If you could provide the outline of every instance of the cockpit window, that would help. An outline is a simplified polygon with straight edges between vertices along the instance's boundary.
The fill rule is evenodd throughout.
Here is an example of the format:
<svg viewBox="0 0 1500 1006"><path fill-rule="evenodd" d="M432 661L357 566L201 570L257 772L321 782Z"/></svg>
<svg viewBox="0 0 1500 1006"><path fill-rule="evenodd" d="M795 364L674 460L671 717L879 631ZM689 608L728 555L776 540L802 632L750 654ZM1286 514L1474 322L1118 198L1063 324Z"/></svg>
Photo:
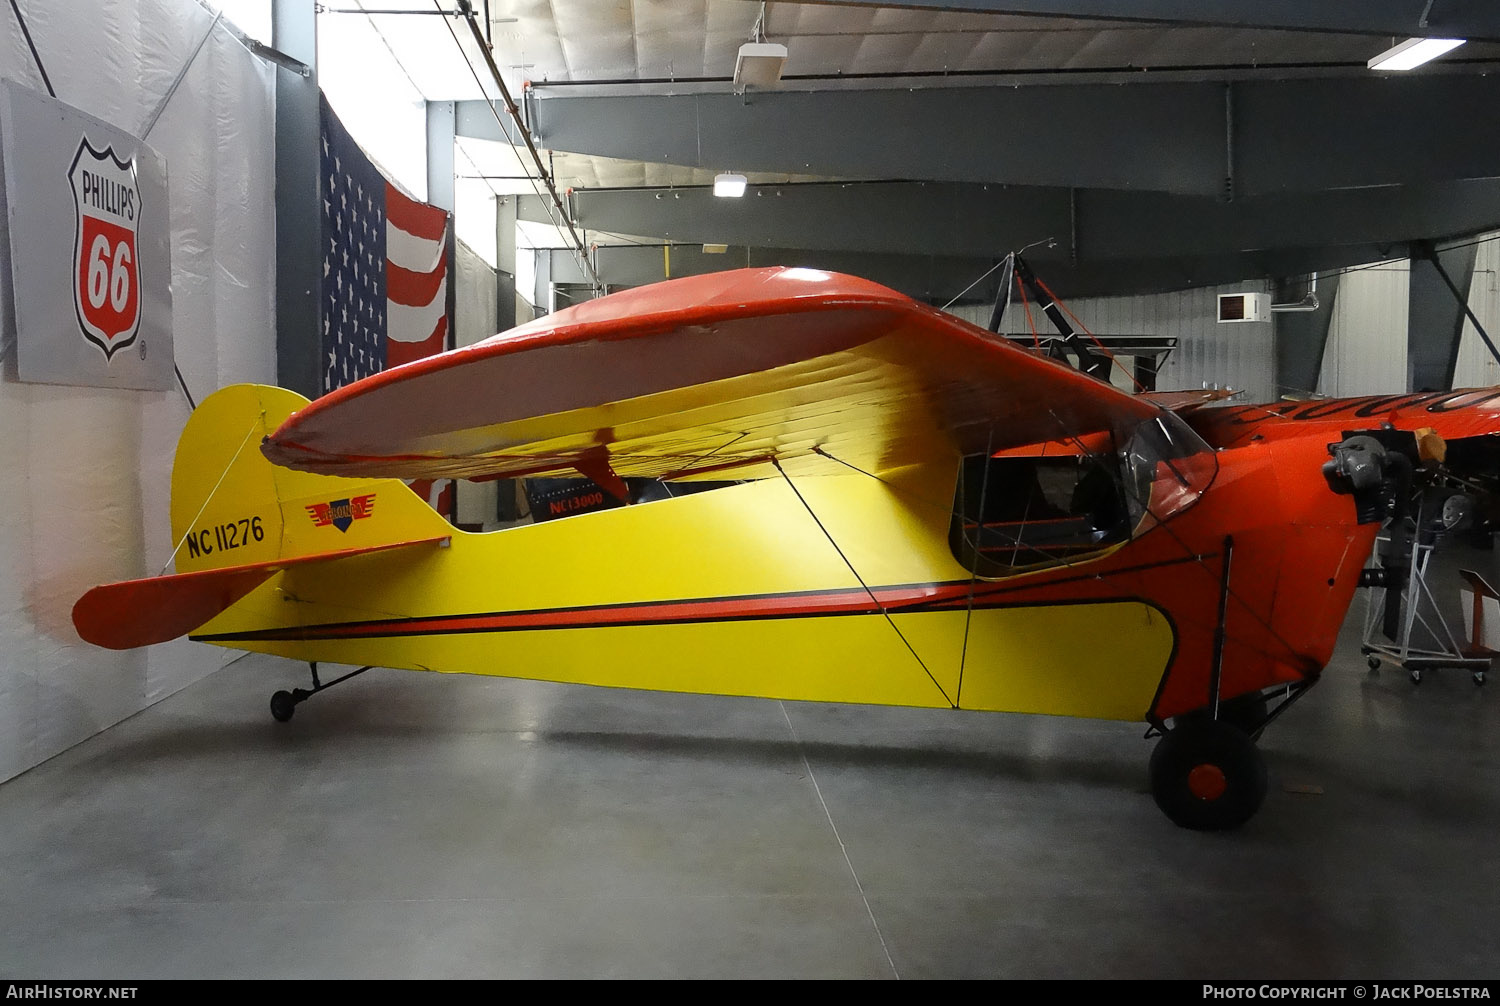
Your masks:
<svg viewBox="0 0 1500 1006"><path fill-rule="evenodd" d="M984 576L999 576L1020 567L1066 560L1129 538L1128 511L1115 458L1094 459L1085 456L966 458L960 475L957 512L950 535L955 554L965 565Z"/></svg>
<svg viewBox="0 0 1500 1006"><path fill-rule="evenodd" d="M1006 452L994 457L975 455L964 459L957 487L949 542L956 558L966 567L983 577L1001 577L1023 569L1072 562L1107 550L1193 502L1217 472L1213 452L1178 417L1165 413L1136 427L1117 449L1086 451L1079 445L1063 445L1050 452Z"/></svg>

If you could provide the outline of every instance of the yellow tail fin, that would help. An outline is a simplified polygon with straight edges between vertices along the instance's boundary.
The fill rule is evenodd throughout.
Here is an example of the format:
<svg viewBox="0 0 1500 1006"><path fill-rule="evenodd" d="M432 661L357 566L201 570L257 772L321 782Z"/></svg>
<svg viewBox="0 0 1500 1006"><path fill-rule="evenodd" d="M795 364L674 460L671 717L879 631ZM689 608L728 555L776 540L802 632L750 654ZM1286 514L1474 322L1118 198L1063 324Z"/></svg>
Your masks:
<svg viewBox="0 0 1500 1006"><path fill-rule="evenodd" d="M269 386L233 385L211 395L192 414L179 440L172 473L171 524L178 572L192 572L375 547L451 534L449 524L401 481L388 479L351 479L303 473L273 466L260 452L261 441L308 400L293 392Z"/></svg>

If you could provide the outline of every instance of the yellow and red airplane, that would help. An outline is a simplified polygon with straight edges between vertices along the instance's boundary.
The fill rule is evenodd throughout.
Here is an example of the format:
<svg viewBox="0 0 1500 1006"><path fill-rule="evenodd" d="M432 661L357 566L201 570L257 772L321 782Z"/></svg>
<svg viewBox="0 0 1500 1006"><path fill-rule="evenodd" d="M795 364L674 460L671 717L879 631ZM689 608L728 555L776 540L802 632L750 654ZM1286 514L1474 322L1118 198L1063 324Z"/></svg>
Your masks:
<svg viewBox="0 0 1500 1006"><path fill-rule="evenodd" d="M275 693L271 711L281 721L319 689L317 662L525 677L606 686L789 699L1040 713L1148 722L1161 737L1150 761L1154 798L1175 822L1193 828L1232 828L1256 813L1266 791L1266 768L1253 740L1324 668L1375 538L1383 506L1429 458L1415 432L1483 447L1500 432L1500 390L1193 411L1206 395L1133 396L873 283L811 270L763 268L676 280L583 303L486 341L372 376L310 403L285 389L225 387L195 410L181 437L173 470L171 516L177 573L94 588L74 608L79 635L103 647L130 648L180 636L312 662L314 688ZM581 475L625 499L628 477L717 485L708 491L481 534L454 529L398 479Z"/></svg>

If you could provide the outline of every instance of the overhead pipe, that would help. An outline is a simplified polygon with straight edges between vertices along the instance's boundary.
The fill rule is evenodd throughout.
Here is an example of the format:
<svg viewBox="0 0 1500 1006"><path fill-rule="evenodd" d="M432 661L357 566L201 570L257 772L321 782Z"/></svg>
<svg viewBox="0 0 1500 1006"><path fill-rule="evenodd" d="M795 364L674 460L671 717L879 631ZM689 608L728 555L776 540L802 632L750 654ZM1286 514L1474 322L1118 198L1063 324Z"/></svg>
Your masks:
<svg viewBox="0 0 1500 1006"><path fill-rule="evenodd" d="M588 250L564 204L555 184L555 178L544 163L527 127L521 111L505 83L480 27L471 0L460 0L457 9L467 24L510 116L516 124L521 137L538 172L539 180L544 186L552 204L561 215L581 266L591 279L594 290L603 290L603 283L589 258Z"/></svg>
<svg viewBox="0 0 1500 1006"><path fill-rule="evenodd" d="M1300 301L1277 304L1273 303L1270 308L1273 313L1297 313L1312 312L1319 309L1320 303L1316 293L1318 273L1312 273L1307 294Z"/></svg>

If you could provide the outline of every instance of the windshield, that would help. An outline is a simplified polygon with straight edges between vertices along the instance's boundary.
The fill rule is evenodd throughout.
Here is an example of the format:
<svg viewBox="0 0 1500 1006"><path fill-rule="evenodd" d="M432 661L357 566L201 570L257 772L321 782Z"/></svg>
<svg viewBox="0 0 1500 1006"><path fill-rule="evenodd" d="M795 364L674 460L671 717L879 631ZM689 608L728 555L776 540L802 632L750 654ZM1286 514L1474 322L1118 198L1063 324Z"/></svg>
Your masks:
<svg viewBox="0 0 1500 1006"><path fill-rule="evenodd" d="M1164 411L1157 416L1138 425L1119 452L1125 477L1123 487L1137 535L1145 529L1140 526L1145 517L1160 523L1195 502L1217 473L1217 459L1212 449L1176 414Z"/></svg>

